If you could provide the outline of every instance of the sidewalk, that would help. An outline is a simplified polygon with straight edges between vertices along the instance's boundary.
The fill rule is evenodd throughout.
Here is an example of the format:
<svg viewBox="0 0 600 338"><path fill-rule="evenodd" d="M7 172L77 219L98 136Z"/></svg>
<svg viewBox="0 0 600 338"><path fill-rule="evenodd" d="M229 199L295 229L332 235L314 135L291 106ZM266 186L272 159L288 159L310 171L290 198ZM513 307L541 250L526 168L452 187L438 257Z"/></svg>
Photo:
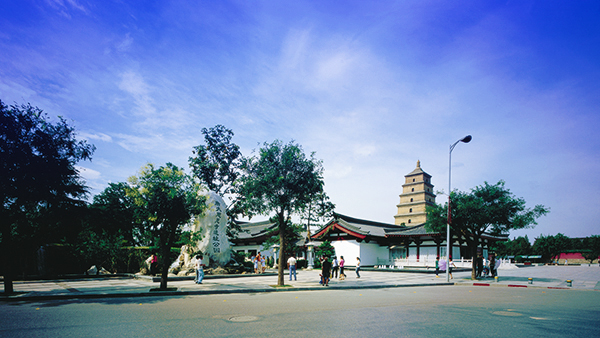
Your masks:
<svg viewBox="0 0 600 338"><path fill-rule="evenodd" d="M332 279L327 288L319 284L319 270L298 270L297 281L289 281L289 277L286 273L284 281L287 287L274 287L277 283L277 275L272 271L264 275L240 275L236 277L214 276L207 276L202 285L197 285L191 280L169 280L168 288L176 288L176 291L150 291L159 287L159 282L153 282L150 278L138 279L122 276L79 279L69 279L34 281L14 281L15 296L0 296L0 301L27 301L65 299L113 298L132 297L201 295L210 294L251 293L293 291L315 291L356 289L459 285L468 286L538 287L543 288L560 288L594 290L600 291L600 268L596 266L567 267L557 266L543 266L504 270L499 270L499 278L498 282L491 278L474 281L470 279L470 271L454 272L454 278L447 284L442 273L438 279L432 273L411 273L378 271L374 269L361 270L361 278L356 278L354 271L346 271L347 280ZM572 286L568 288L566 280L572 279ZM528 284L529 277L533 278L533 284ZM3 284L0 291L3 292Z"/></svg>

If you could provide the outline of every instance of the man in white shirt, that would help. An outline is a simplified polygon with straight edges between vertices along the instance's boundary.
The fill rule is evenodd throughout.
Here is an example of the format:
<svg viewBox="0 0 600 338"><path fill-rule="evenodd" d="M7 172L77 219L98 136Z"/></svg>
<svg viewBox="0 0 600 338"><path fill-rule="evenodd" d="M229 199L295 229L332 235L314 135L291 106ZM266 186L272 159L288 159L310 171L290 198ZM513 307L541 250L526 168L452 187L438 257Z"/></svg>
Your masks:
<svg viewBox="0 0 600 338"><path fill-rule="evenodd" d="M289 279L291 282L292 278L292 274L293 274L295 282L297 280L296 277L296 264L297 262L293 254L292 254L287 261L287 265L289 270Z"/></svg>

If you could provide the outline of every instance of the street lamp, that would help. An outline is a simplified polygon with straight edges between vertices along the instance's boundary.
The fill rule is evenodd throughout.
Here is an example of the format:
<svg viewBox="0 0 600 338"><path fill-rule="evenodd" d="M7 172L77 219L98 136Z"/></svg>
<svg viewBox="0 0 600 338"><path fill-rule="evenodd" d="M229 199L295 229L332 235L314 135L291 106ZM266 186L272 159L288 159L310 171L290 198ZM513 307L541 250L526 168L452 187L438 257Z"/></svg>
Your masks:
<svg viewBox="0 0 600 338"><path fill-rule="evenodd" d="M446 252L447 256L446 269L446 281L449 282L450 259L451 255L450 248L450 235L451 213L451 156L452 152L455 147L459 142L468 143L472 140L472 135L468 135L463 138L450 145L449 152L449 177L448 200L448 206L447 229L447 239Z"/></svg>

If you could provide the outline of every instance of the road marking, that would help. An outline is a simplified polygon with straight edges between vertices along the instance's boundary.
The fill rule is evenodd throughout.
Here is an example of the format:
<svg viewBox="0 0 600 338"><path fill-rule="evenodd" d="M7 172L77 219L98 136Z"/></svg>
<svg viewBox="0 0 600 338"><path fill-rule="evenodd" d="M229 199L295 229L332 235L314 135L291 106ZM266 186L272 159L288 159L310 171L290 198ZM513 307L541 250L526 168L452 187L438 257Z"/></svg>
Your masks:
<svg viewBox="0 0 600 338"><path fill-rule="evenodd" d="M250 316L247 315L243 316L237 316L231 317L230 316L229 321L236 322L246 322L255 321L259 319L259 318L255 316Z"/></svg>

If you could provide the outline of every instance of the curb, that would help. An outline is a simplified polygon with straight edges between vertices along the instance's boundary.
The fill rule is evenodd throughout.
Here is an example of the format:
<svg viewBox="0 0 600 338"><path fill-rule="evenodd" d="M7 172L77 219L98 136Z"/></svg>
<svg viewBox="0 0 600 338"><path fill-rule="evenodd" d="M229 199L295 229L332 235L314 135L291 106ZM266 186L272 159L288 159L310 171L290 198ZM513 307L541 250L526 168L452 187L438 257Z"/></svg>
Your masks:
<svg viewBox="0 0 600 338"><path fill-rule="evenodd" d="M0 296L0 301L10 302L25 301L67 300L80 299L126 298L152 297L159 296L168 296L172 297L177 296L204 295L235 294L263 293L284 292L313 291L338 290L382 289L387 288L421 287L428 286L451 286L456 284L454 283L439 282L439 283L398 284L386 285L361 285L357 286L301 287L271 288L240 289L226 290L208 290L186 291L156 291L125 293L108 293L86 294L37 295L35 296L28 296L25 294L18 296Z"/></svg>
<svg viewBox="0 0 600 338"><path fill-rule="evenodd" d="M533 286L517 284L500 284L480 283L457 283L454 285L463 286L480 286L503 287L522 288L545 289L551 289L568 290L591 291L600 291L599 289L585 289L569 287L549 286Z"/></svg>
<svg viewBox="0 0 600 338"><path fill-rule="evenodd" d="M256 274L238 274L216 275L204 275L204 279L215 279L236 278L250 277L265 276L277 276L277 273L272 273L268 273ZM147 280L154 282L161 282L161 277L150 276L144 275L140 275L130 274L129 277L134 279ZM194 280L195 276L174 276L168 277L168 281L175 281Z"/></svg>

